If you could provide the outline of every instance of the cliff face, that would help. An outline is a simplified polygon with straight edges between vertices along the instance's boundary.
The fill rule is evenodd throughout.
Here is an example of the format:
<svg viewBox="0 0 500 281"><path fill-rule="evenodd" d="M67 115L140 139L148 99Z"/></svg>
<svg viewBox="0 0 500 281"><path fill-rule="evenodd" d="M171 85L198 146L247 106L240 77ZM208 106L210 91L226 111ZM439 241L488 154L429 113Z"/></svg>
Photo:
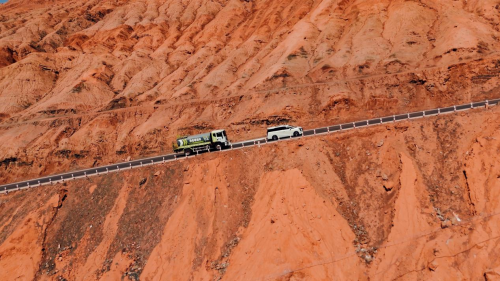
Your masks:
<svg viewBox="0 0 500 281"><path fill-rule="evenodd" d="M125 158L171 152L170 142L177 136L225 127L232 141L264 136L266 126L283 123L312 127L499 97L500 57L499 2L495 0L443 1L297 1L225 0L215 1L117 0L101 1L47 0L10 2L0 7L0 183L119 161ZM181 280L298 280L459 279L498 278L500 274L497 251L500 174L500 106L487 109L412 121L249 149L203 156L189 160L0 196L0 279L76 280Z"/></svg>

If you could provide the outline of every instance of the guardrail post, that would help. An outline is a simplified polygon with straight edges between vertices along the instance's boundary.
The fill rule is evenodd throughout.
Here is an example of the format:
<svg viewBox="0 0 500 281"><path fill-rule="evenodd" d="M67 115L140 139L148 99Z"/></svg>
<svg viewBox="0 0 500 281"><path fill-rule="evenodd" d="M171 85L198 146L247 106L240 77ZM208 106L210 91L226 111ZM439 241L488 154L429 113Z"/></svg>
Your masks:
<svg viewBox="0 0 500 281"><path fill-rule="evenodd" d="M313 129L313 132L315 136L316 134L316 129Z"/></svg>
<svg viewBox="0 0 500 281"><path fill-rule="evenodd" d="M99 173L97 169L96 170L96 174L99 175Z"/></svg>
<svg viewBox="0 0 500 281"><path fill-rule="evenodd" d="M141 163L141 167L143 167L143 162L141 160L140 165Z"/></svg>
<svg viewBox="0 0 500 281"><path fill-rule="evenodd" d="M354 130L356 127L355 123L354 122L352 123L353 125Z"/></svg>
<svg viewBox="0 0 500 281"><path fill-rule="evenodd" d="M423 115L423 117L427 116L425 115L425 111L422 111Z"/></svg>
<svg viewBox="0 0 500 281"><path fill-rule="evenodd" d="M393 116L393 122L395 122L396 121L395 116L394 114Z"/></svg>
<svg viewBox="0 0 500 281"><path fill-rule="evenodd" d="M120 168L117 164L117 170L120 171Z"/></svg>
<svg viewBox="0 0 500 281"><path fill-rule="evenodd" d="M87 179L87 175L86 172L84 172L84 175Z"/></svg>
<svg viewBox="0 0 500 281"><path fill-rule="evenodd" d="M441 114L440 113L440 108L436 109L438 110L437 115Z"/></svg>
<svg viewBox="0 0 500 281"><path fill-rule="evenodd" d="M154 162L155 161L151 160L151 163L154 164Z"/></svg>
<svg viewBox="0 0 500 281"><path fill-rule="evenodd" d="M132 163L128 163L131 164L129 166L131 170L132 168Z"/></svg>
<svg viewBox="0 0 500 281"><path fill-rule="evenodd" d="M72 174L72 179L74 179L74 174Z"/></svg>
<svg viewBox="0 0 500 281"><path fill-rule="evenodd" d="M17 187L17 191L21 190L20 189L18 184Z"/></svg>
<svg viewBox="0 0 500 281"><path fill-rule="evenodd" d="M38 182L38 186L41 186L41 184L39 180Z"/></svg>
<svg viewBox="0 0 500 281"><path fill-rule="evenodd" d="M456 105L454 105L454 112L456 112L457 108L456 110Z"/></svg>
<svg viewBox="0 0 500 281"><path fill-rule="evenodd" d="M29 189L30 187L30 183L28 181L27 186Z"/></svg>
<svg viewBox="0 0 500 281"><path fill-rule="evenodd" d="M52 178L49 178L49 181L52 186L53 182L52 184Z"/></svg>
<svg viewBox="0 0 500 281"><path fill-rule="evenodd" d="M340 131L344 130L343 129L341 124L340 127Z"/></svg>
<svg viewBox="0 0 500 281"><path fill-rule="evenodd" d="M109 172L108 168L106 166L106 172L108 175Z"/></svg>
<svg viewBox="0 0 500 281"><path fill-rule="evenodd" d="M165 163L165 157L162 157L162 163Z"/></svg>
<svg viewBox="0 0 500 281"><path fill-rule="evenodd" d="M62 182L64 182L64 179L62 175L61 178Z"/></svg>
<svg viewBox="0 0 500 281"><path fill-rule="evenodd" d="M410 119L410 115L411 114L407 113L407 119Z"/></svg>

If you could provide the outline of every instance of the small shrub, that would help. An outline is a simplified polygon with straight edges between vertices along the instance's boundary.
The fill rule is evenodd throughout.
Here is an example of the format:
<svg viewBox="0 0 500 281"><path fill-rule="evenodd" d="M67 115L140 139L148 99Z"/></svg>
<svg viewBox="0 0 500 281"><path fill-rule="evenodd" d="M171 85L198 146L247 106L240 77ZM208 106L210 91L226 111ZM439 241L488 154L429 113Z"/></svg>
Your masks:
<svg viewBox="0 0 500 281"><path fill-rule="evenodd" d="M72 93L80 93L85 87L85 83L83 82L78 83L72 90Z"/></svg>

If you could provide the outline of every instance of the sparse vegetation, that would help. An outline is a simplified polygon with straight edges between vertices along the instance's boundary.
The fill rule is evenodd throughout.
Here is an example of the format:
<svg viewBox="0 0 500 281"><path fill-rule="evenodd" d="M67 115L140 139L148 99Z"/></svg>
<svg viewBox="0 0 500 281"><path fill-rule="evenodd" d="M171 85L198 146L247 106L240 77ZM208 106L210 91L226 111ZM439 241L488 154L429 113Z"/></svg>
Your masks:
<svg viewBox="0 0 500 281"><path fill-rule="evenodd" d="M73 93L78 93L82 92L83 89L86 89L86 86L84 82L83 81L77 84L77 85L73 87L72 92Z"/></svg>
<svg viewBox="0 0 500 281"><path fill-rule="evenodd" d="M46 31L42 30L39 35L40 35L40 40L47 36L48 34Z"/></svg>

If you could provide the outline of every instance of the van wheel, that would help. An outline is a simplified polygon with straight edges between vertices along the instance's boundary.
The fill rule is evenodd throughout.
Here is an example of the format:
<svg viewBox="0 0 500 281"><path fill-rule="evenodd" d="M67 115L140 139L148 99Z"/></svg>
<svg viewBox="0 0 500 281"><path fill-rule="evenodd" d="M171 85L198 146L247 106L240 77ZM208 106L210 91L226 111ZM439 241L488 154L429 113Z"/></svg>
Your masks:
<svg viewBox="0 0 500 281"><path fill-rule="evenodd" d="M272 140L278 140L278 137L275 135L273 135L272 138Z"/></svg>
<svg viewBox="0 0 500 281"><path fill-rule="evenodd" d="M216 145L215 149L216 147L216 150L221 150L221 148L222 148L220 144Z"/></svg>
<svg viewBox="0 0 500 281"><path fill-rule="evenodd" d="M294 138L295 137L299 136L299 132L295 131L293 134Z"/></svg>

